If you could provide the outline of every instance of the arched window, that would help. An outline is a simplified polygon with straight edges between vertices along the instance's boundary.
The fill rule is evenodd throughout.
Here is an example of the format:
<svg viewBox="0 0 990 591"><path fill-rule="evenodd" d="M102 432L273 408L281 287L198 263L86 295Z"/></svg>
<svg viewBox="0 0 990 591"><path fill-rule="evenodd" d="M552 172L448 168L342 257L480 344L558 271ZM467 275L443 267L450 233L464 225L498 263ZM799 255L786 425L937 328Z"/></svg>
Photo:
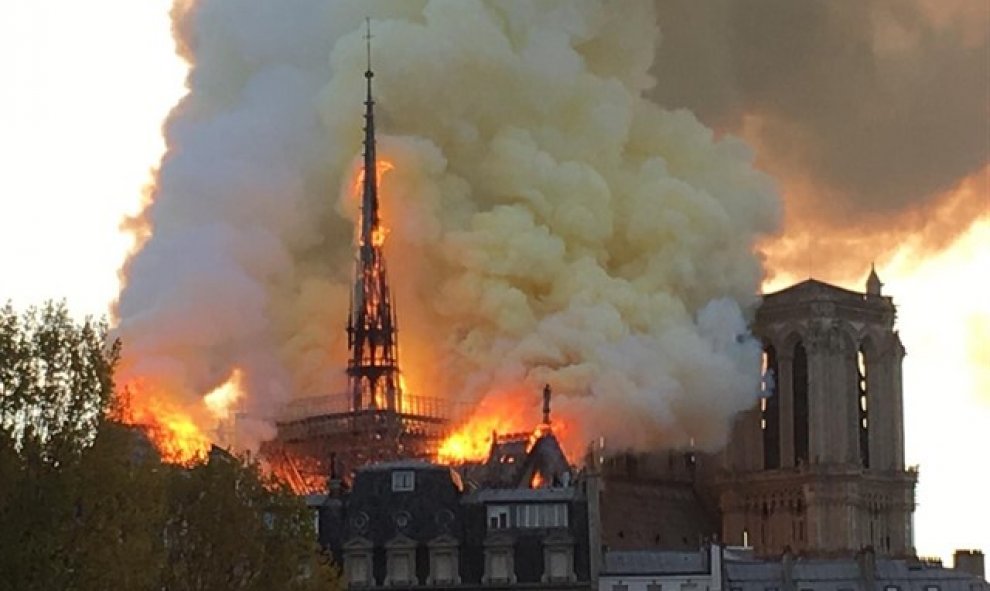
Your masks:
<svg viewBox="0 0 990 591"><path fill-rule="evenodd" d="M869 393L867 373L868 369L867 356L865 345L861 345L857 353L857 366L858 378L857 382L858 388L858 419L859 447L861 463L864 468L870 468L869 443L869 436L868 397Z"/></svg>
<svg viewBox="0 0 990 591"><path fill-rule="evenodd" d="M761 419L760 423L763 441L763 463L764 469L775 469L780 467L780 447L779 398L777 391L776 383L778 372L776 351L773 346L769 344L765 346L763 357L763 376L760 406L761 410Z"/></svg>
<svg viewBox="0 0 990 591"><path fill-rule="evenodd" d="M794 451L794 459L795 465L807 464L809 460L810 437L809 432L809 413L808 392L809 388L808 373L808 362L806 350L803 343L799 341L794 348L792 372Z"/></svg>

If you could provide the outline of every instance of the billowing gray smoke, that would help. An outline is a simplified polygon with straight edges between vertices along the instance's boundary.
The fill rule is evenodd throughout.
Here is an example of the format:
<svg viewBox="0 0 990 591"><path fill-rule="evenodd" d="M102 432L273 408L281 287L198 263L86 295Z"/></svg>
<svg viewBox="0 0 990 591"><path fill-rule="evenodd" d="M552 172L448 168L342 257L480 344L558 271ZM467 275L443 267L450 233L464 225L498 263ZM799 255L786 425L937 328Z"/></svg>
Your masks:
<svg viewBox="0 0 990 591"><path fill-rule="evenodd" d="M788 209L787 231L793 241L801 231L814 234L789 257L781 256L773 262L805 271L809 246L821 272L862 273L870 259L900 245L912 234L930 248L942 247L987 211L987 176L990 172L990 3L964 0L868 0L856 2L757 0L751 2L662 0L656 3L663 37L653 71L660 83L648 94L664 106L691 109L704 122L721 131L741 134L759 147L759 166L783 181ZM956 187L966 177L976 177L978 189L957 194ZM852 265L842 270L842 260Z"/></svg>
<svg viewBox="0 0 990 591"><path fill-rule="evenodd" d="M746 335L745 320L763 274L753 243L778 226L778 199L770 179L752 167L752 151L731 136L719 140L688 111L665 111L644 97L655 82L650 73L659 36L652 2L624 2L620 11L605 2L342 2L335 0L202 0L175 10L179 47L192 65L189 92L165 125L168 147L144 221L151 235L128 263L118 309L126 359L122 381L146 384L137 396L167 396L206 426L200 397L240 367L244 370L247 414L271 418L288 398L342 392L345 324L357 203L352 187L361 145L365 14L372 18L380 154L395 167L383 177L383 217L389 231L385 248L399 310L401 359L411 393L514 407L519 426L533 426L541 383L550 382L557 393L554 412L576 442L603 435L621 446L720 445L732 415L754 402L758 386L759 346Z"/></svg>

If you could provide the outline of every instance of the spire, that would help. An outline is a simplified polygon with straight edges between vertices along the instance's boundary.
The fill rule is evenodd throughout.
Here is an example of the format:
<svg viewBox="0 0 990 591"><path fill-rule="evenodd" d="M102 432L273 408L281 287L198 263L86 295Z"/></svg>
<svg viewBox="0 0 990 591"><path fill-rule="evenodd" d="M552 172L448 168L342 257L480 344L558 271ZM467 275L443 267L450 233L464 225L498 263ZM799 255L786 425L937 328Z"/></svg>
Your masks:
<svg viewBox="0 0 990 591"><path fill-rule="evenodd" d="M871 270L866 282L866 291L867 295L875 295L877 296L882 295L882 283L877 275L874 263L871 263Z"/></svg>
<svg viewBox="0 0 990 591"><path fill-rule="evenodd" d="M350 357L347 370L349 378L352 411L370 409L380 411L395 412L401 410L401 394L398 363L397 324L392 302L381 238L382 234L379 213L377 164L374 119L374 103L372 91L371 47L370 20L368 20L366 33L368 64L365 74L367 88L365 102L364 148L360 230L354 281L347 328Z"/></svg>
<svg viewBox="0 0 990 591"><path fill-rule="evenodd" d="M367 68L365 74L366 86L364 139L363 143L364 149L362 198L361 258L370 255L370 251L374 238L374 228L379 224L376 150L374 120L374 104L372 89L372 80L374 75L371 64L371 42L370 19L366 19L366 27Z"/></svg>

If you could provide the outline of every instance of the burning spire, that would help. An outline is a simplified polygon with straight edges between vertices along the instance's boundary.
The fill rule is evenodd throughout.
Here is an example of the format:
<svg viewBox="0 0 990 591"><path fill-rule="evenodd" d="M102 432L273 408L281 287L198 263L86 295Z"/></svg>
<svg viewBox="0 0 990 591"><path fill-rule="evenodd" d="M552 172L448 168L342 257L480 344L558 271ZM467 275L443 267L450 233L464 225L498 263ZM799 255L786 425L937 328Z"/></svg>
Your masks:
<svg viewBox="0 0 990 591"><path fill-rule="evenodd" d="M383 250L383 229L380 225L378 195L378 165L375 148L374 115L374 103L372 91L370 19L367 26L367 68L365 76L367 82L361 212L358 254L347 329L350 358L347 370L352 411L367 409L398 411L401 407L401 391L399 375L395 312L392 305Z"/></svg>

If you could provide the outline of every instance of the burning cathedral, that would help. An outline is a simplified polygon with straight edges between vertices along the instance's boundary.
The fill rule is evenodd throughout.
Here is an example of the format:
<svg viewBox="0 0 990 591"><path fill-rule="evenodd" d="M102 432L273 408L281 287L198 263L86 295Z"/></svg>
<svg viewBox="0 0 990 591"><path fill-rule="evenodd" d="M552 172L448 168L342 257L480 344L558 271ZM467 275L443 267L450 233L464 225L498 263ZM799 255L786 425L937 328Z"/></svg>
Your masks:
<svg viewBox="0 0 990 591"><path fill-rule="evenodd" d="M912 524L917 471L905 467L901 367L904 351L894 327L895 308L873 271L863 294L812 280L764 297L753 329L764 345L764 392L757 406L737 417L729 445L721 453L705 454L689 450L590 457L584 469L603 478L599 507L601 540L608 548L694 548L705 538L753 548L758 555L776 555L786 550L809 554L853 552L867 546L887 555L906 556L914 554ZM360 177L361 206L350 307L346 326L349 357L347 365L348 389L344 395L295 402L277 426L277 434L261 451L278 473L300 492L325 492L329 482L349 482L362 467L406 460L435 461L440 443L448 433L450 409L440 400L414 396L404 390L399 362L398 325L383 248L384 236L379 209L379 177L369 44L364 119L363 162ZM488 461L459 469L462 477L496 488L536 488L568 485L576 475L550 429L549 387L544 394L544 420L535 433L493 434Z"/></svg>

